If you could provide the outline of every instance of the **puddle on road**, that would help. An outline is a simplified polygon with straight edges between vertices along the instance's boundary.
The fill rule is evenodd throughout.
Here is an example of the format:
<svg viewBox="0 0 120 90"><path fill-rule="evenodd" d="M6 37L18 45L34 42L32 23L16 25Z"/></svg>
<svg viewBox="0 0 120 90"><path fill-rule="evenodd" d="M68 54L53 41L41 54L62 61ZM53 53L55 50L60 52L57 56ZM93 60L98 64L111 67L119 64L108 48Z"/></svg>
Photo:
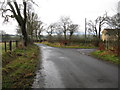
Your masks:
<svg viewBox="0 0 120 90"><path fill-rule="evenodd" d="M46 76L45 77L45 88L64 88L64 86L61 81L61 77L55 66L53 62L49 61L50 62L46 61L42 64L44 64L44 72Z"/></svg>
<svg viewBox="0 0 120 90"><path fill-rule="evenodd" d="M43 46L41 47L42 55L42 65L41 69L37 71L35 80L34 81L32 89L33 88L65 88L61 80L61 77L59 72L57 68L54 63L50 60L50 53L52 53L52 49L51 51L49 47L45 47Z"/></svg>

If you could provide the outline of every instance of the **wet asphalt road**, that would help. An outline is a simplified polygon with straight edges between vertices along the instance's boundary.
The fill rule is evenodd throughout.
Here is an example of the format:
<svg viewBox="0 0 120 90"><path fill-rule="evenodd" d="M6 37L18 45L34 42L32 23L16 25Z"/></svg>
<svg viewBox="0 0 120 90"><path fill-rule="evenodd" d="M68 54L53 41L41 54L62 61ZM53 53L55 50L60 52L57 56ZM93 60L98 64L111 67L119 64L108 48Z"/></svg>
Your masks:
<svg viewBox="0 0 120 90"><path fill-rule="evenodd" d="M118 86L118 69L117 65L114 65L104 61L98 60L85 54L80 52L80 49L67 49L50 47L45 45L39 44L37 44L41 49L42 60L39 67L38 71L36 72L36 76L35 80L33 84L33 88L117 88ZM82 49L83 50L82 52L86 51Z"/></svg>

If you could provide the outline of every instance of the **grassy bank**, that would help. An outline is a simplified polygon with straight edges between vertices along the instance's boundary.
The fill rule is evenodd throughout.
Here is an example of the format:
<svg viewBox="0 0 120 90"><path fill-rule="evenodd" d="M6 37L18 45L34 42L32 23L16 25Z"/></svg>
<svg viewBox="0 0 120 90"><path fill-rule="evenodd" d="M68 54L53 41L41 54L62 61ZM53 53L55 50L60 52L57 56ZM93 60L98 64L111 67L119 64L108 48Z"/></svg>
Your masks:
<svg viewBox="0 0 120 90"><path fill-rule="evenodd" d="M51 43L47 42L43 42L41 43L52 47L65 48L84 48L85 49L96 48L96 47L89 45L76 44L64 45L62 43L62 45L59 43Z"/></svg>
<svg viewBox="0 0 120 90"><path fill-rule="evenodd" d="M2 72L3 72L2 74L3 78L2 87L5 88L30 88L33 82L35 74L37 63L38 65L39 59L38 60L39 53L39 49L36 45L33 45L29 46L27 48L21 49L15 49L14 51L5 53L2 55L2 59L3 65Z"/></svg>
<svg viewBox="0 0 120 90"><path fill-rule="evenodd" d="M109 51L102 51L98 50L96 51L91 53L91 55L92 55L97 58L107 61L112 62L110 63L118 64L116 65L120 64L120 58L118 57L116 57L118 56L113 53Z"/></svg>

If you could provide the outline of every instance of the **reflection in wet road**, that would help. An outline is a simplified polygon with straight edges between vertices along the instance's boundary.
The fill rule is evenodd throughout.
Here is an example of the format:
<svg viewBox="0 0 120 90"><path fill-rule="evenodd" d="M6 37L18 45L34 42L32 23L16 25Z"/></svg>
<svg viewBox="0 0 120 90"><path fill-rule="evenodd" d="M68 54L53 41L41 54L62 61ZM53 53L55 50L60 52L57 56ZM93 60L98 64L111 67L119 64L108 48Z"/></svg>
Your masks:
<svg viewBox="0 0 120 90"><path fill-rule="evenodd" d="M86 55L85 55L80 52L88 53L92 50L87 50L84 52L84 50L76 49L69 49L55 48L40 44L37 45L41 47L42 57L42 61L40 66L37 72L36 71L36 76L35 80L33 84L33 88L117 88L118 86L118 67L112 64L104 62L105 61L98 60Z"/></svg>
<svg viewBox="0 0 120 90"><path fill-rule="evenodd" d="M41 68L37 73L35 81L33 85L33 88L65 88L61 80L61 77L59 73L57 68L51 60L50 62L49 58L52 56L50 56L52 52L52 51L48 49L52 48L53 47L43 46L45 47L41 46L42 58L42 68L41 66L42 70Z"/></svg>

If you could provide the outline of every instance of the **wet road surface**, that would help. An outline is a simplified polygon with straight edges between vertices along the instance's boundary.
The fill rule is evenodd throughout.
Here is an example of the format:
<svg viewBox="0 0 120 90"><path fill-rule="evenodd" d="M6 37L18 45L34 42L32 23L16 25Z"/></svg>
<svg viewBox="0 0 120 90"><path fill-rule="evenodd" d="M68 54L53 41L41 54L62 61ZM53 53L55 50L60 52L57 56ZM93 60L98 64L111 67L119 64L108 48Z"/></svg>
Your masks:
<svg viewBox="0 0 120 90"><path fill-rule="evenodd" d="M41 49L42 54L41 52L42 59L38 70L36 73L36 77L33 84L33 88L117 88L118 86L118 69L117 65L114 65L104 61L98 60L85 54L85 52L87 52L87 54L92 50L87 50L79 49L67 49L50 47L45 45L39 44L37 44Z"/></svg>

